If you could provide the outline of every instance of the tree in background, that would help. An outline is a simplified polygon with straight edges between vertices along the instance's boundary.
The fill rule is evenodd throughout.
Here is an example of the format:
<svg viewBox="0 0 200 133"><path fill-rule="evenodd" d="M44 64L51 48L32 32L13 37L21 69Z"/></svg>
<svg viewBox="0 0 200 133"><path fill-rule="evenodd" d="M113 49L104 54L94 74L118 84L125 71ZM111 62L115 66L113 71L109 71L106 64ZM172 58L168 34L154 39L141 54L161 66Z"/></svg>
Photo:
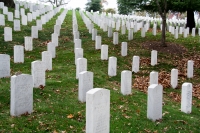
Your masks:
<svg viewBox="0 0 200 133"><path fill-rule="evenodd" d="M165 34L166 24L166 15L170 10L172 11L176 11L183 12L187 11L187 27L190 27L190 31L194 26L195 28L194 15L194 11L197 10L199 11L200 9L200 0L117 0L121 2L119 3L118 1L118 8L121 6L122 6L125 11L126 6L128 11L131 9L129 8L131 8L135 10L138 9L143 11L152 12L158 12L162 19L162 38L161 45L163 46L167 46L165 42L166 38ZM121 5L119 5L120 3ZM125 2L122 2L123 1Z"/></svg>
<svg viewBox="0 0 200 133"><path fill-rule="evenodd" d="M200 11L200 0L175 0L170 8L171 10L176 11L183 12L187 11L187 22L186 27L189 27L190 28L190 32L195 26L194 13L194 11Z"/></svg>
<svg viewBox="0 0 200 133"><path fill-rule="evenodd" d="M116 13L115 9L111 8L109 8L105 10L106 13L110 13L115 14Z"/></svg>
<svg viewBox="0 0 200 133"><path fill-rule="evenodd" d="M123 3L122 0L117 0L122 2L120 2L121 5L120 6L123 6L123 9L127 8L128 12L130 10L138 10L150 12L158 12L162 19L162 27L163 31L162 29L161 44L164 47L168 46L166 44L166 15L169 10L170 6L171 8L172 0L123 0ZM117 3L119 4L119 2ZM119 5L118 6L119 9Z"/></svg>
<svg viewBox="0 0 200 133"><path fill-rule="evenodd" d="M4 4L5 6L14 8L15 6L14 0L0 0L0 2L4 2Z"/></svg>
<svg viewBox="0 0 200 133"><path fill-rule="evenodd" d="M119 15L120 14L127 15L131 13L133 10L134 8L129 4L133 1L129 0L117 0L118 8Z"/></svg>
<svg viewBox="0 0 200 133"><path fill-rule="evenodd" d="M102 7L101 0L92 0L87 3L86 4L86 9L85 7L86 11L90 11L93 10L94 12L97 11L101 11L102 9Z"/></svg>
<svg viewBox="0 0 200 133"><path fill-rule="evenodd" d="M80 9L80 7L77 7L75 10L79 11Z"/></svg>
<svg viewBox="0 0 200 133"><path fill-rule="evenodd" d="M109 13L115 14L116 12L114 8L107 8L109 9L105 9L104 12Z"/></svg>
<svg viewBox="0 0 200 133"><path fill-rule="evenodd" d="M71 0L38 0L41 2L47 3L51 3L52 5L57 7L60 6L68 4Z"/></svg>

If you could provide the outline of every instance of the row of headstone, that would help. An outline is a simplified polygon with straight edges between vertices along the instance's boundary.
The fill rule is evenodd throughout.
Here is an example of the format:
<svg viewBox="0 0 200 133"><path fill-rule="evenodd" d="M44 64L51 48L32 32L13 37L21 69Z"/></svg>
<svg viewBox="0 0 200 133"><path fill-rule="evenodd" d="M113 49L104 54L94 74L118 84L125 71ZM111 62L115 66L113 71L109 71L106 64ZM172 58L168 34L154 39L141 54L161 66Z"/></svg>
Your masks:
<svg viewBox="0 0 200 133"><path fill-rule="evenodd" d="M48 47L47 50L49 51L43 51L42 54L42 61L38 60L31 63L31 75L25 74L21 74L12 76L11 79L11 95L10 114L13 116L19 116L23 114L28 113L29 114L33 112L33 87L38 88L44 86L45 86L45 71L48 70L52 70L52 54L53 52L51 50L56 47L54 43L58 44L58 40L57 36L53 35L57 33L53 33L52 36L52 41L47 45L53 45L52 48L50 46L46 46ZM23 60L24 56L23 57L24 47L16 45L15 47L14 45L14 61L16 61L20 62ZM8 68L10 62L6 61L9 59L10 61L10 57L7 55L0 55L0 57L1 61L6 60L3 64L7 66L0 65L0 70L4 70L1 72L5 71L3 72L5 78L6 69L7 69L9 70L9 74L6 75L8 76L10 75L10 67ZM32 37L25 37L25 48L27 50L32 50ZM64 18L68 10L65 10L65 15L63 15ZM2 75L0 72L0 76Z"/></svg>
<svg viewBox="0 0 200 133"><path fill-rule="evenodd" d="M153 19L149 20L149 18L140 17L138 16L133 16L131 19L129 16L128 21L126 17L126 19L116 19L116 22L114 17L115 16L113 16L108 19L108 17L103 13L100 15L97 13L96 12L92 14L90 12L86 12L87 16L104 31L108 31L106 30L110 28L108 27L116 28L117 31L119 31L121 25L121 34L125 34L127 28L128 32L131 29L133 29L133 32L136 32L141 29L141 37L145 37L145 32L149 31L150 23L154 22L153 23L152 34L155 35L156 35L158 24L160 24L160 28L162 31L162 26L161 19L159 20L155 20ZM181 26L180 23L183 23L183 21L181 21L178 26L177 24L176 27L181 27L180 28L180 32L179 32L181 35L183 30L184 32L183 37L187 37L189 33L189 29L187 27L184 31L182 24ZM178 28L172 30L174 35L175 35L175 38L178 39L178 32ZM170 32L173 26L174 25L170 23L175 23L173 22L169 22L167 19L167 22ZM196 28L193 28L192 31L192 36L195 36L195 32ZM200 34L200 28L199 30L199 36ZM131 37L130 40L132 40ZM91 23L90 21L89 23ZM115 25L116 23L116 27Z"/></svg>
<svg viewBox="0 0 200 133"><path fill-rule="evenodd" d="M148 118L153 120L154 121L162 118L162 86L160 85L151 84L153 85L149 87L148 101L148 105L147 116ZM88 106L92 104L90 103L87 104L87 99L86 101L86 105L89 107L87 108L86 109L86 132L94 132L98 130L99 131L105 132L109 132L109 129L107 128L102 128L105 127L109 127L109 124L106 126L101 127L101 130L99 130L99 125L95 125L100 122L99 121L95 123L92 121L94 117L93 115L88 115L94 113L90 111L92 107ZM131 90L131 72L129 71L123 71L121 75L121 93L124 94L130 94ZM157 64L157 51L152 51L151 65L153 65L153 66ZM94 94L95 96L95 91L93 88L91 91L88 91L87 95L89 98L89 95ZM154 72L152 73L152 77L158 77L158 73ZM150 81L150 82L158 84L155 79L152 81ZM139 62L138 56L133 59L137 60L137 62ZM156 33L156 29L155 29L153 34L155 35ZM94 101L94 99L90 100L88 100L88 102ZM183 109L184 104L181 104L181 109L182 107ZM94 126L91 126L91 120ZM99 113L94 116L97 116L101 113L97 112ZM110 60L115 59L111 57ZM175 69L175 76L177 75ZM174 82L172 86L176 84ZM103 121L104 124L107 121ZM187 99L188 99L188 97L184 97ZM100 90L95 90L97 91L99 91ZM190 112L185 111L188 113ZM137 67L138 69L140 68L138 67ZM175 77L174 77L175 79L177 78ZM185 85L184 83L183 87ZM126 90L128 88L130 89ZM192 104L188 105L191 106L191 105ZM180 110L184 111L182 109ZM139 66L139 63L137 63L138 64ZM172 80L173 82L173 77ZM188 102L183 102L186 103ZM97 108L99 107L94 107ZM127 88L125 89L123 88ZM183 92L182 94L184 94ZM92 97L91 95L90 97ZM88 116L88 120L87 118ZM133 68L134 70L134 67ZM191 91L190 92L191 94ZM160 101L157 101L158 100ZM105 107L104 108L105 110ZM103 130L104 129L106 130Z"/></svg>
<svg viewBox="0 0 200 133"><path fill-rule="evenodd" d="M124 70L123 72L122 70L121 77L121 92L123 95L130 94L131 94L131 89L132 83L131 85L132 76L132 72L128 70ZM178 69L172 69L171 72L171 87L175 89L178 85ZM158 72L154 71L153 70L150 74L150 78L149 83L150 85L154 84L158 84ZM139 71L139 56L134 56L133 59L132 71L136 72ZM190 62L192 61L187 61ZM112 68L111 70L113 70ZM190 73L189 71L188 73ZM124 87L125 86L127 87ZM125 88L127 89L124 89Z"/></svg>
<svg viewBox="0 0 200 133"><path fill-rule="evenodd" d="M86 132L102 132L106 133L110 132L110 91L106 89L98 88L93 89L93 73L85 71L79 73L79 85L80 89L79 93L79 100L83 102L86 101ZM40 78L46 73L42 71L36 72L38 68L44 67L43 61L32 61L33 74L33 78L31 75L14 75L11 79L11 112L10 110L11 115L16 116L20 115L24 113L31 113L33 110L33 84L37 85L39 80L44 80ZM147 114L147 118L148 118L154 121L162 118L162 99L163 89L161 85L155 84L149 85L148 92ZM188 83L184 83L182 86L182 92L181 111L187 113L191 113L192 101L192 84ZM121 84L123 89L122 93L126 94L129 92L125 89L130 87L131 83L130 79L131 79L131 71L122 71L122 82ZM84 60L83 58L79 58L78 60ZM35 76L35 81L33 80Z"/></svg>
<svg viewBox="0 0 200 133"><path fill-rule="evenodd" d="M193 77L193 61L188 61L187 70L188 68L187 73L187 77L189 78ZM157 65L157 52L156 50L152 50L151 53L151 65L153 66ZM126 43L122 42L121 54L122 56L126 56L127 48ZM95 43L95 48L98 49L99 49L101 42L101 36L96 36ZM133 65L132 66L132 71L137 72L139 71L139 61L136 62L138 63L134 63L133 61L133 64L137 64L137 68L138 69L134 70L135 66ZM104 55L105 54L106 56L106 53L102 51L105 51L103 50L105 49L101 48L101 55ZM176 85L172 85L174 84L172 83L171 84L174 89L177 85L174 83ZM114 38L113 36L113 43L116 38L116 35ZM177 82L176 80L174 81L173 78L173 76L172 77L171 82L173 81L175 82L176 81ZM135 57L135 59L137 58L139 60L138 58L140 57ZM155 25L154 27L156 27L156 22ZM172 71L172 75L174 74L173 73ZM82 16L84 16L83 14ZM94 28L93 30L95 30ZM104 54L102 54L103 52ZM176 79L178 78L174 78ZM134 62L134 59L133 60Z"/></svg>
<svg viewBox="0 0 200 133"><path fill-rule="evenodd" d="M162 119L162 109L163 91L163 86L158 84L153 84L148 87L148 91L147 108L147 118L153 120L151 121L155 121L161 119ZM185 113L191 113L192 109L192 84L190 83L184 83L182 84L181 99L181 111Z"/></svg>
<svg viewBox="0 0 200 133"><path fill-rule="evenodd" d="M32 26L31 29L31 37L34 38L38 38L38 30L42 30L42 24L41 20L37 20L37 26ZM12 41L12 28L10 27L4 27L4 40L5 42L10 41ZM14 20L14 31L19 31L21 30L20 25L20 21L18 20ZM26 16L22 16L22 25L27 25L27 18ZM2 20L0 19L0 26L1 25L5 25L5 21L4 17L0 14L0 18L3 18L2 19ZM55 26L54 31L55 29L54 33L55 32L59 35L60 30L60 26ZM50 19L54 16L54 11L52 11L48 13L48 15L51 14L49 18ZM55 12L57 12L59 11L59 8L56 8L55 10L54 8ZM56 38L55 36L53 37L55 42L56 42ZM46 20L45 23L49 21L49 20ZM62 18L64 17L66 16L62 16ZM65 12L63 13L66 13L66 9ZM56 44L57 46L57 43Z"/></svg>
<svg viewBox="0 0 200 133"><path fill-rule="evenodd" d="M47 45L47 51L43 51L42 54L42 61L36 61L32 62L31 68L32 66L32 72L34 87L37 88L41 86L45 86L45 71L48 70L52 70L52 58L55 58L56 56L56 48L58 45L58 37L57 33L55 33L56 31L54 30L54 33L50 36L52 37L51 42L50 41ZM65 17L67 13L67 10L65 10L64 12L64 16L62 13L62 17ZM61 27L61 24L63 23L60 23L59 27ZM60 28L59 30L59 35L60 33ZM37 26L34 27L37 29Z"/></svg>
<svg viewBox="0 0 200 133"><path fill-rule="evenodd" d="M193 76L193 61L188 61L187 70L187 76L188 78L192 78ZM157 52L156 50L152 50L151 53L151 65L153 66L157 65ZM98 49L99 49L101 42L101 36L96 36L95 43L95 48ZM126 56L127 49L126 46L127 48L126 43L125 45L122 41L121 55L124 56ZM89 22L90 24L91 22L84 14L83 15L81 11L80 13L85 23ZM115 39L116 40L118 40L116 36L116 35L113 34L113 44L116 44L117 41L115 43ZM154 23L154 27L157 27L156 25L158 24L156 23ZM96 35L95 34L95 32L94 32L92 36ZM103 52L102 51L104 50L102 50L101 49L101 53L105 53ZM96 30L94 29L93 29L94 31ZM130 36L129 38L131 38ZM87 27L87 24L86 25Z"/></svg>
<svg viewBox="0 0 200 133"><path fill-rule="evenodd" d="M36 12L29 13L31 12L27 13L27 15L25 14L25 10L24 8L20 8L20 12L19 10L15 10L14 14L15 14L14 17L13 18L13 12L8 12L8 8L7 7L3 7L3 14L0 14L0 25L5 26L5 18L4 14L7 15L8 21L14 21L14 18L15 17L16 19L15 20L18 20L20 18L20 14L22 18L21 19L21 24L23 25L27 25L27 21L30 22L32 22L33 18L35 21L37 17L41 15L43 15L40 12L40 10L34 11ZM45 12L43 12L43 14L47 12L52 10L51 9L50 7L49 9L49 6L44 7L46 8L41 9L41 10L45 10ZM47 9L49 10L46 10Z"/></svg>
<svg viewBox="0 0 200 133"><path fill-rule="evenodd" d="M86 132L89 133L98 132L109 133L110 131L110 91L106 89L98 88L94 88L86 92ZM148 87L147 109L147 118L153 121L154 121L162 119L162 111L163 91L163 86L158 84L153 84ZM181 111L185 113L191 113L192 109L192 84L190 83L185 83L182 85L181 102ZM128 77L132 74L129 73L131 72L123 71L123 80L126 80L126 77ZM87 71L83 72L87 77L86 73L89 74ZM123 93L126 93L126 90L123 90ZM124 88L126 84L122 84ZM129 84L131 82L127 81L128 85ZM124 75L126 72L126 76ZM92 86L93 85L89 86L92 87Z"/></svg>
<svg viewBox="0 0 200 133"><path fill-rule="evenodd" d="M74 40L74 52L75 56L76 74L76 79L78 79L78 100L82 102L86 102L86 93L90 91L89 90L93 89L93 76L94 76L93 72L87 71L87 59L82 57L84 56L83 55L82 42L79 35L78 26L76 15L74 10L73 11L72 21L72 25ZM92 32L93 28L92 30L90 27L89 32L93 33ZM99 38L96 36L99 40L99 42L101 37L99 37Z"/></svg>

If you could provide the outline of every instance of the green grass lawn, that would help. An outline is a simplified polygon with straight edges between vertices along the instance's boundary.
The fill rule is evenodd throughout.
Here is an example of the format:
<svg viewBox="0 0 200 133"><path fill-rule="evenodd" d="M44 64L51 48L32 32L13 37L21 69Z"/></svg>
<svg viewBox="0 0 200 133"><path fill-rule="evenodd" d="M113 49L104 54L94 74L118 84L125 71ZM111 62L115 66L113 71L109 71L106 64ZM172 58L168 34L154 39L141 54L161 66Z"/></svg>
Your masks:
<svg viewBox="0 0 200 133"><path fill-rule="evenodd" d="M84 50L84 56L88 61L88 71L94 72L94 88L104 88L109 89L111 94L110 116L110 132L114 133L153 132L167 132L171 133L184 132L200 132L200 101L197 97L193 97L193 105L191 114L186 114L180 111L180 100L181 84L184 82L190 82L196 85L200 84L200 66L196 65L193 71L195 75L193 79L188 79L183 76L179 78L179 85L178 89L173 89L169 87L164 88L163 103L163 119L155 122L147 119L147 94L142 90L134 86L135 78L147 78L152 70L169 73L172 68L186 68L185 62L195 56L200 58L200 36L184 38L182 36L175 40L172 34L167 33L167 42L172 42L183 46L188 49L185 54L176 55L158 52L158 58L159 64L154 67L144 61L150 59L150 50L142 48L142 43L160 40L161 32L157 32L157 36L153 36L151 32L146 33L146 37L141 39L141 32L134 33L134 40L128 41L128 33L122 36L119 32L119 45L113 45L112 38L107 38L107 32L104 32L95 25L98 30L98 35L102 36L102 44L109 44L109 57L113 56L117 57L117 76L113 77L109 77L107 73L108 69L108 61L101 61L100 56L100 50L95 50L95 44L79 13L76 12L78 27L82 41L82 47ZM46 71L46 85L44 89L34 88L34 92L33 96L34 100L33 106L34 112L29 115L23 115L19 117L14 117L10 116L10 78L0 78L0 132L55 132L85 132L85 103L78 102L78 80L76 80L76 68L74 62L74 46L72 32L72 11L68 11L61 28L61 33L59 39L59 45L56 49L56 57L53 61L53 71ZM4 42L4 38L3 33L4 27L0 26L0 54L9 54L11 57L11 76L20 71L26 74L31 74L31 62L37 60L41 60L41 52L47 51L47 41L51 41L51 35L53 32L53 27L60 12L45 25L43 25L43 30L38 32L39 38L33 40L33 51L25 51L25 63L15 64L13 60L13 45L24 45L24 36L31 36L31 26L36 24L36 22L28 23L28 26L21 26L21 32L17 32L13 31L13 42ZM138 55L142 60L139 73L133 75L133 83L132 94L124 97L120 92L121 71L126 70L131 70L131 64L133 55ZM128 56L122 57L120 53L122 41L128 42L128 52ZM13 27L13 22L6 22L6 26Z"/></svg>

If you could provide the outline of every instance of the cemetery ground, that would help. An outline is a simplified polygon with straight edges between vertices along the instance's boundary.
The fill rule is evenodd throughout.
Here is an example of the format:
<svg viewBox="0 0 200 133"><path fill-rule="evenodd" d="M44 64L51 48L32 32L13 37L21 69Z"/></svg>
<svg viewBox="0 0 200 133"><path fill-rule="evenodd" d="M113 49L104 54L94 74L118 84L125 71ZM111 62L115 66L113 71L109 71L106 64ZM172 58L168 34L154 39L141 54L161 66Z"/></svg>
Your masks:
<svg viewBox="0 0 200 133"><path fill-rule="evenodd" d="M76 12L78 27L82 41L82 47L84 50L84 56L88 61L88 71L94 72L94 88L102 88L109 89L111 94L110 115L110 132L117 133L121 132L125 133L142 132L195 132L200 132L199 122L200 124L200 36L183 38L182 34L178 39L174 39L174 36L168 33L166 35L166 39L169 46L162 48L154 45L160 41L161 33L159 30L157 36L153 36L151 31L147 32L145 38L141 38L141 32L134 33L134 40L128 41L128 32L124 35L119 34L119 44L115 46L112 42L112 38L107 38L107 32L104 32L95 25L98 30L98 35L102 36L102 44L107 44L109 47L109 57L113 56L117 57L117 76L111 77L108 76L108 61L102 61L100 58L100 50L95 50L95 41L93 41L79 13L80 12ZM0 132L63 132L85 132L85 112L86 108L85 103L78 102L78 81L76 78L76 68L74 62L74 46L72 30L72 11L68 11L65 19L62 25L59 40L59 45L56 49L56 58L53 59L53 71L46 71L46 86L40 86L40 88L34 88L33 97L33 114L25 114L19 117L14 117L10 116L10 77L0 79ZM41 52L47 50L47 43L51 40L51 36L56 19L59 14L57 14L52 20L43 26L43 30L38 33L39 38L33 40L33 51L24 51L25 59L24 63L14 63L13 58L13 45L24 45L24 36L30 36L31 32L31 26L36 24L35 20L26 26L21 26L21 31L13 31L13 42L4 42L3 35L4 27L0 26L0 54L9 54L11 57L11 76L20 73L31 74L31 62L37 60L41 60ZM153 122L147 118L147 90L149 79L149 73L154 70L159 72L159 83L163 85L164 89L163 100L163 119ZM132 59L134 55L140 56L140 72L132 74L132 95L123 96L120 92L121 71L126 70L131 70ZM182 82L191 82L193 85L193 102L191 114L186 114L180 111L181 89ZM177 68L179 71L179 84L177 89L172 89L170 85L170 73L172 68ZM194 60L194 77L191 79L186 78L187 62L190 59ZM151 49L158 49L158 65L154 66L150 65ZM126 57L121 56L121 42L128 42L128 54ZM6 21L6 26L13 27L13 23Z"/></svg>

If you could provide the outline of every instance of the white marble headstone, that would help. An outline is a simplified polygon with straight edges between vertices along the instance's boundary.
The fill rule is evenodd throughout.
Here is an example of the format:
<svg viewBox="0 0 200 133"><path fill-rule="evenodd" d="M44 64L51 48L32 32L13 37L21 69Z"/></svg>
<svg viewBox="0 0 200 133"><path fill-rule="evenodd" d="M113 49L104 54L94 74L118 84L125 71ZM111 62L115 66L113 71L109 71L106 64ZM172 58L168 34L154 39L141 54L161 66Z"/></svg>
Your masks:
<svg viewBox="0 0 200 133"><path fill-rule="evenodd" d="M21 31L20 22L20 20L15 19L14 22L14 31Z"/></svg>
<svg viewBox="0 0 200 133"><path fill-rule="evenodd" d="M153 66L157 65L157 51L156 50L152 50L151 53L151 65Z"/></svg>
<svg viewBox="0 0 200 133"><path fill-rule="evenodd" d="M101 60L108 60L108 45L101 45Z"/></svg>
<svg viewBox="0 0 200 133"><path fill-rule="evenodd" d="M101 49L101 46L102 40L101 36L96 36L95 43L95 47L96 51L97 49Z"/></svg>
<svg viewBox="0 0 200 133"><path fill-rule="evenodd" d="M79 58L77 59L76 70L76 79L79 79L79 73L83 71L87 71L87 59L85 58Z"/></svg>
<svg viewBox="0 0 200 133"><path fill-rule="evenodd" d="M42 21L40 20L36 20L36 24L38 28L38 30L42 30Z"/></svg>
<svg viewBox="0 0 200 133"><path fill-rule="evenodd" d="M181 111L187 113L191 113L192 109L192 88L193 88L191 83L183 83L182 87L181 98Z"/></svg>
<svg viewBox="0 0 200 133"><path fill-rule="evenodd" d="M10 41L12 41L12 28L8 27L4 27L4 40L5 42Z"/></svg>
<svg viewBox="0 0 200 133"><path fill-rule="evenodd" d="M19 10L19 6L20 8L19 4L16 3L15 6L15 10Z"/></svg>
<svg viewBox="0 0 200 133"><path fill-rule="evenodd" d="M54 43L57 48L58 44L58 34L54 33L52 34L51 35L51 39L52 43Z"/></svg>
<svg viewBox="0 0 200 133"><path fill-rule="evenodd" d="M60 36L60 25L54 25L54 33L57 33L58 36Z"/></svg>
<svg viewBox="0 0 200 133"><path fill-rule="evenodd" d="M154 121L158 120L162 118L162 107L163 91L163 86L161 85L155 84L153 84L148 87L148 92L147 107L147 118L153 121Z"/></svg>
<svg viewBox="0 0 200 133"><path fill-rule="evenodd" d="M139 72L140 58L139 56L133 56L132 68L132 72L136 72L135 73Z"/></svg>
<svg viewBox="0 0 200 133"><path fill-rule="evenodd" d="M25 9L24 8L20 8L20 10L21 16L25 15Z"/></svg>
<svg viewBox="0 0 200 133"><path fill-rule="evenodd" d="M121 33L122 35L126 34L126 29L125 25L122 25L121 29Z"/></svg>
<svg viewBox="0 0 200 133"><path fill-rule="evenodd" d="M0 54L0 63L1 61L0 66L0 78L5 77L9 77L10 75L10 56L6 54Z"/></svg>
<svg viewBox="0 0 200 133"><path fill-rule="evenodd" d="M127 55L128 47L127 49L128 45L127 47L127 42L122 42L121 45L121 56L127 56Z"/></svg>
<svg viewBox="0 0 200 133"><path fill-rule="evenodd" d="M27 20L28 22L32 22L32 13L27 13Z"/></svg>
<svg viewBox="0 0 200 133"><path fill-rule="evenodd" d="M4 2L0 2L0 7L2 10L4 6Z"/></svg>
<svg viewBox="0 0 200 133"><path fill-rule="evenodd" d="M8 21L13 21L13 13L12 12L8 12L7 14L8 18Z"/></svg>
<svg viewBox="0 0 200 133"><path fill-rule="evenodd" d="M79 58L83 58L83 49L81 48L76 48L75 51L75 64L77 64L77 59Z"/></svg>
<svg viewBox="0 0 200 133"><path fill-rule="evenodd" d="M89 32L91 35L92 32L92 28L93 30L94 26L93 23L89 24Z"/></svg>
<svg viewBox="0 0 200 133"><path fill-rule="evenodd" d="M31 37L34 38L38 38L38 27L36 26L32 26L31 29Z"/></svg>
<svg viewBox="0 0 200 133"><path fill-rule="evenodd" d="M27 25L27 16L26 15L22 15L21 19L22 21L22 25Z"/></svg>
<svg viewBox="0 0 200 133"><path fill-rule="evenodd" d="M118 36L118 32L114 32L113 35L113 43L114 45L118 44L118 40L119 40Z"/></svg>
<svg viewBox="0 0 200 133"><path fill-rule="evenodd" d="M111 76L116 76L117 74L117 58L115 57L109 57L108 66L108 75Z"/></svg>
<svg viewBox="0 0 200 133"><path fill-rule="evenodd" d="M78 25L77 24L73 24L73 33L77 31L78 31Z"/></svg>
<svg viewBox="0 0 200 133"><path fill-rule="evenodd" d="M184 29L184 38L186 38L188 34L188 33L187 29Z"/></svg>
<svg viewBox="0 0 200 133"><path fill-rule="evenodd" d="M183 27L180 27L179 30L179 34L182 34L183 32Z"/></svg>
<svg viewBox="0 0 200 133"><path fill-rule="evenodd" d="M125 95L131 94L132 90L132 72L128 70L125 70L121 72L121 92L124 96Z"/></svg>
<svg viewBox="0 0 200 133"><path fill-rule="evenodd" d="M174 90L178 85L178 69L172 69L171 72L171 85Z"/></svg>
<svg viewBox="0 0 200 133"><path fill-rule="evenodd" d="M110 131L110 90L99 88L95 88L90 90L86 93L86 133L109 133Z"/></svg>
<svg viewBox="0 0 200 133"><path fill-rule="evenodd" d="M154 84L158 84L158 72L152 71L150 74L150 85Z"/></svg>
<svg viewBox="0 0 200 133"><path fill-rule="evenodd" d="M75 54L75 49L78 48L82 48L82 40L80 39L75 39L74 48L74 52Z"/></svg>
<svg viewBox="0 0 200 133"><path fill-rule="evenodd" d="M115 21L112 21L112 27L110 28L115 28L115 23L116 25Z"/></svg>
<svg viewBox="0 0 200 133"><path fill-rule="evenodd" d="M13 116L19 116L26 113L31 114L33 111L33 79L32 75L24 74L20 74L22 75L15 75L11 77L11 85L10 108L10 115Z"/></svg>
<svg viewBox="0 0 200 133"><path fill-rule="evenodd" d="M194 62L192 60L188 60L187 65L187 78L193 78L193 68Z"/></svg>
<svg viewBox="0 0 200 133"><path fill-rule="evenodd" d="M61 23L62 25L61 20L57 19L56 21L56 25L61 25Z"/></svg>
<svg viewBox="0 0 200 133"><path fill-rule="evenodd" d="M97 35L97 29L92 29L92 40L95 40Z"/></svg>
<svg viewBox="0 0 200 133"><path fill-rule="evenodd" d="M55 58L56 56L56 48L54 43L50 42L47 44L47 51L51 52L52 56L52 58Z"/></svg>
<svg viewBox="0 0 200 133"><path fill-rule="evenodd" d="M14 48L14 63L24 63L24 46L19 45L15 45Z"/></svg>
<svg viewBox="0 0 200 133"><path fill-rule="evenodd" d="M33 44L32 37L25 36L24 38L25 48L26 51L32 51L33 49Z"/></svg>
<svg viewBox="0 0 200 133"><path fill-rule="evenodd" d="M83 71L79 73L79 77L78 88L78 100L82 102L85 102L86 100L86 92L87 92L91 89L93 89L93 74L94 76L93 72L87 71Z"/></svg>
<svg viewBox="0 0 200 133"><path fill-rule="evenodd" d="M128 32L128 38L129 42L131 40L133 40L133 29L129 29Z"/></svg>
<svg viewBox="0 0 200 133"><path fill-rule="evenodd" d="M145 27L142 27L141 32L141 37L145 37L145 32L146 34L145 30L146 32Z"/></svg>
<svg viewBox="0 0 200 133"><path fill-rule="evenodd" d="M80 36L79 31L75 31L77 32L74 32L74 43L75 41L75 40L80 38Z"/></svg>
<svg viewBox="0 0 200 133"><path fill-rule="evenodd" d="M177 39L178 39L178 34L179 36L178 29L178 28L175 29L174 38Z"/></svg>
<svg viewBox="0 0 200 133"><path fill-rule="evenodd" d="M31 64L31 75L33 76L33 80L34 86L35 88L39 88L41 86L39 85L45 86L45 66L43 62L41 61L33 61Z"/></svg>
<svg viewBox="0 0 200 133"><path fill-rule="evenodd" d="M107 23L103 23L103 30L105 33L108 29Z"/></svg>
<svg viewBox="0 0 200 133"><path fill-rule="evenodd" d="M2 14L0 14L0 26L5 26L5 16Z"/></svg>
<svg viewBox="0 0 200 133"><path fill-rule="evenodd" d="M36 8L35 7L37 6L33 6L33 11L29 11L32 12L33 17L32 15L33 20L36 20L37 15L36 17L37 11L36 13Z"/></svg>
<svg viewBox="0 0 200 133"><path fill-rule="evenodd" d="M108 27L108 37L112 37L113 35L113 31L112 27Z"/></svg>
<svg viewBox="0 0 200 133"><path fill-rule="evenodd" d="M44 63L45 69L46 70L52 70L52 53L49 51L43 51L42 54L42 62Z"/></svg>
<svg viewBox="0 0 200 133"><path fill-rule="evenodd" d="M3 14L6 14L7 16L8 11L8 7L4 6L3 9Z"/></svg>
<svg viewBox="0 0 200 133"><path fill-rule="evenodd" d="M15 18L20 18L20 15L19 10L15 10Z"/></svg>
<svg viewBox="0 0 200 133"><path fill-rule="evenodd" d="M196 28L192 28L192 36L195 37L195 34L196 30L195 32Z"/></svg>

